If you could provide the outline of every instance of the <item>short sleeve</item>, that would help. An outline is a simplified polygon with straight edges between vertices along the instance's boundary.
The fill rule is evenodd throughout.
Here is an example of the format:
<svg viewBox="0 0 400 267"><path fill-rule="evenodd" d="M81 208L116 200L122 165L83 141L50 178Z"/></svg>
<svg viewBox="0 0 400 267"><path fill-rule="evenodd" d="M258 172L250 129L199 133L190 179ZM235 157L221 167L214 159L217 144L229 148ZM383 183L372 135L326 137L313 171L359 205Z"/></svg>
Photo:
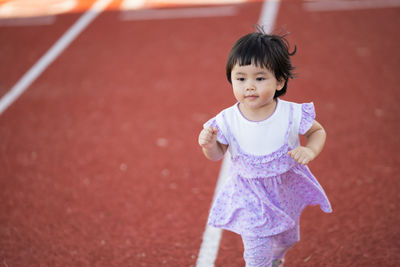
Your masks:
<svg viewBox="0 0 400 267"><path fill-rule="evenodd" d="M223 135L222 129L218 123L216 117L215 117L211 119L204 124L203 127L206 128L210 126L214 127L218 129L217 140L219 143L227 145L228 143L227 138L226 140L224 133Z"/></svg>
<svg viewBox="0 0 400 267"><path fill-rule="evenodd" d="M299 133L303 135L304 134L310 129L315 119L316 113L315 115L315 110L313 102L309 102L311 103L303 103L301 106L301 119L299 129Z"/></svg>

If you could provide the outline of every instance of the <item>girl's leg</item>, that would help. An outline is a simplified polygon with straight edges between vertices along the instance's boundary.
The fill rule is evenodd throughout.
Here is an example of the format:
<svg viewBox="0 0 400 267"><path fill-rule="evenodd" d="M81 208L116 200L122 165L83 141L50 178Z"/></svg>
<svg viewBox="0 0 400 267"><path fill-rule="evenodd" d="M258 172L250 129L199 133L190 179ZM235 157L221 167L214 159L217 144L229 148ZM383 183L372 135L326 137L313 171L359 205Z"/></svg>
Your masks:
<svg viewBox="0 0 400 267"><path fill-rule="evenodd" d="M274 252L273 258L276 259L284 259L286 252L295 244L300 240L299 224L297 223L294 228L274 236Z"/></svg>
<svg viewBox="0 0 400 267"><path fill-rule="evenodd" d="M295 227L287 231L273 236L263 237L259 237L255 238L242 236L242 239L244 247L244 258L246 263L246 267L268 267L272 266L272 262L276 260L275 264L285 257L285 255L289 248L299 241L299 227L298 222Z"/></svg>
<svg viewBox="0 0 400 267"><path fill-rule="evenodd" d="M242 236L242 239L244 247L244 258L246 263L246 267L269 267L272 265L273 255L273 238L269 237L262 237L254 238L246 237Z"/></svg>

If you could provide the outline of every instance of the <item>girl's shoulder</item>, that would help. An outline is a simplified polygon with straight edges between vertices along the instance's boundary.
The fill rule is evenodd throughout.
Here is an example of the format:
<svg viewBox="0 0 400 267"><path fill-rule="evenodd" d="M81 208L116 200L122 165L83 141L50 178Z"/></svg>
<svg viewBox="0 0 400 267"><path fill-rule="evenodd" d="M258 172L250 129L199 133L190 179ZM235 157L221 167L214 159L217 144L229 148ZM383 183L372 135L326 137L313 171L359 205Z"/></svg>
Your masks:
<svg viewBox="0 0 400 267"><path fill-rule="evenodd" d="M230 121L230 120L234 114L235 110L234 112L235 105L232 105L232 106L225 108L218 113L213 117L207 121L204 125L204 127L206 127L210 125L214 126L218 126L223 128L223 124L224 125L226 121Z"/></svg>
<svg viewBox="0 0 400 267"><path fill-rule="evenodd" d="M281 100L282 106L286 107L287 111L288 110L292 107L293 111L293 118L295 130L296 133L305 134L311 126L315 119L316 115L314 104L313 102L299 103Z"/></svg>
<svg viewBox="0 0 400 267"><path fill-rule="evenodd" d="M221 122L226 120L229 121L236 113L236 109L237 103L233 105L226 108L225 108L218 113L215 117L216 120Z"/></svg>
<svg viewBox="0 0 400 267"><path fill-rule="evenodd" d="M234 110L235 106L234 104L233 106L226 108L221 111L215 116L207 121L203 126L205 128L209 126L211 126L217 128L218 130L217 140L221 143L226 145L229 144L227 137L229 136L229 128L227 124L231 119L234 114Z"/></svg>
<svg viewBox="0 0 400 267"><path fill-rule="evenodd" d="M313 102L298 103L296 102L288 101L279 99L282 109L289 111L292 107L293 109L294 114L296 117L296 114L301 116L304 113L311 112L315 112L314 110L314 106Z"/></svg>
<svg viewBox="0 0 400 267"><path fill-rule="evenodd" d="M279 99L279 103L282 107L286 109L290 109L291 106L295 109L301 108L302 104L303 103L299 103L285 100Z"/></svg>

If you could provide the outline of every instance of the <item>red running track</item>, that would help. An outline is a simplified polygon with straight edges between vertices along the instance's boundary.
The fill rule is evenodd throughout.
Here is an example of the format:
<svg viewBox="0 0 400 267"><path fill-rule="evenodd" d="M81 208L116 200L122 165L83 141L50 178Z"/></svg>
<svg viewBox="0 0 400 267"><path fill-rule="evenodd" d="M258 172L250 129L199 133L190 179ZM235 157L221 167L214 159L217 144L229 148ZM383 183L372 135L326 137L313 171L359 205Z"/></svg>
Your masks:
<svg viewBox="0 0 400 267"><path fill-rule="evenodd" d="M197 136L203 122L234 101L224 74L225 59L230 46L238 37L251 30L260 15L261 3L242 4L236 17L203 18L144 21L121 21L119 11L108 11L101 14L28 89L19 99L0 116L0 264L10 266L195 266L196 261L220 165L206 160L197 145ZM295 101L315 101L318 119L327 128L328 138L325 150L310 166L326 190L335 212L328 215L314 207L306 209L302 217L302 241L289 252L286 266L400 266L399 161L397 153L399 146L399 91L396 87L399 82L398 31L400 8L321 12L308 12L300 1L286 1L281 3L276 26L291 31L290 40L299 48L294 60L299 78L291 82L286 98ZM54 26L0 28L0 50L0 93L4 95L23 74L72 24L81 14L59 15ZM241 241L237 235L224 231L216 266L243 266Z"/></svg>

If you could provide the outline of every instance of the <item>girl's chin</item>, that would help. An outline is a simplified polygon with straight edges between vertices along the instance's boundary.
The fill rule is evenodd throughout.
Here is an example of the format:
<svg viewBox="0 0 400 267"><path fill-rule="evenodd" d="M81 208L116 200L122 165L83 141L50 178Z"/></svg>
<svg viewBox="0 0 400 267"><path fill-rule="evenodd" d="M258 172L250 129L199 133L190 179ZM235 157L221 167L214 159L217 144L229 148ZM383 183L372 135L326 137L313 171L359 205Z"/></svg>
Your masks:
<svg viewBox="0 0 400 267"><path fill-rule="evenodd" d="M260 103L257 101L245 101L240 103L246 108L254 110L255 109L267 109L272 108L273 104L274 105L273 101L272 101L268 103Z"/></svg>

